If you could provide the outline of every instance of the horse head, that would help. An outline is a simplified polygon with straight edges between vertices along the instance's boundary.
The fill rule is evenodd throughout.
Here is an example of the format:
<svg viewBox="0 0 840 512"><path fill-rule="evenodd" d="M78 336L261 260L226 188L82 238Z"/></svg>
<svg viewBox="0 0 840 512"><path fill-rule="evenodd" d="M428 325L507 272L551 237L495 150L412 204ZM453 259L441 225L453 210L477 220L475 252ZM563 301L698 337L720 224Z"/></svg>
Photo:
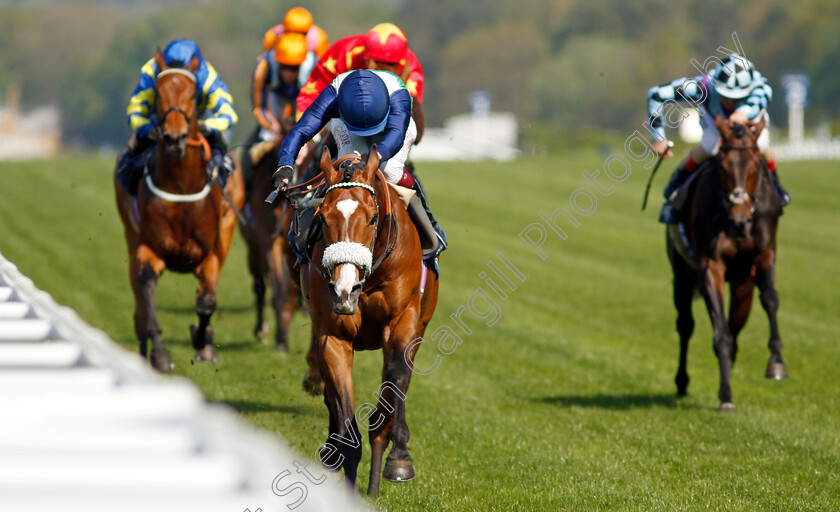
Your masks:
<svg viewBox="0 0 840 512"><path fill-rule="evenodd" d="M321 203L317 220L321 223L325 247L323 255L322 264L329 278L328 285L333 302L333 310L336 314L351 315L356 313L358 302L365 280L372 273L373 255L379 224L378 204L374 185L376 172L379 166L380 159L374 144L369 152L361 157L340 158L337 165L332 162L330 152L325 148L321 161L321 167L324 172L327 190Z"/></svg>
<svg viewBox="0 0 840 512"><path fill-rule="evenodd" d="M193 139L197 130L196 117L197 83L194 73L200 62L194 57L186 68L169 68L165 64L161 53L158 49L155 59L159 72L156 79L155 91L156 96L155 105L158 124L156 128L158 140L162 140L166 155L171 158L182 158L186 152L187 143L192 135Z"/></svg>
<svg viewBox="0 0 840 512"><path fill-rule="evenodd" d="M749 122L745 125L724 120L719 113L716 119L716 125L721 135L720 149L717 157L721 174L721 181L724 193L724 206L728 213L731 236L740 239L746 238L752 230L757 198L756 194L760 186L765 164L764 159L757 145L758 137L767 124L763 119L759 122Z"/></svg>

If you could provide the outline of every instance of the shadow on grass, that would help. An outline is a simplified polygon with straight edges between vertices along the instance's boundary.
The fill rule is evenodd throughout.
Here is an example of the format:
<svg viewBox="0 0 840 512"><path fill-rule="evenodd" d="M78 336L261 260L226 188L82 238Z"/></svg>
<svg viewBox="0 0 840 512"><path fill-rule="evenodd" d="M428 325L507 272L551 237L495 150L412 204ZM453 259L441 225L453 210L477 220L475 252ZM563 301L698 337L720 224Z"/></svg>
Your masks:
<svg viewBox="0 0 840 512"><path fill-rule="evenodd" d="M163 312L173 314L196 314L196 308L194 303L190 303L183 305L161 304L156 304L156 310L159 312ZM251 312L255 312L256 307L252 304L245 306L246 305L234 306L228 305L219 307L214 313L213 318L217 318L220 313L223 317L226 314L241 314Z"/></svg>
<svg viewBox="0 0 840 512"><path fill-rule="evenodd" d="M574 406L590 408L621 410L661 407L670 408L690 408L696 406L673 394L646 395L634 394L600 394L591 396L558 396L535 399L543 403L566 407Z"/></svg>
<svg viewBox="0 0 840 512"><path fill-rule="evenodd" d="M255 413L272 412L286 414L293 414L297 415L308 414L309 410L293 406L280 405L263 402L246 400L222 400L224 401L213 402L233 407L238 412L244 414Z"/></svg>
<svg viewBox="0 0 840 512"><path fill-rule="evenodd" d="M216 344L217 352L221 353L225 352L246 351L255 351L263 347L267 347L268 343L263 343L255 337L251 335L251 339L247 339L238 341L217 341ZM274 342L272 338L271 340L272 347Z"/></svg>

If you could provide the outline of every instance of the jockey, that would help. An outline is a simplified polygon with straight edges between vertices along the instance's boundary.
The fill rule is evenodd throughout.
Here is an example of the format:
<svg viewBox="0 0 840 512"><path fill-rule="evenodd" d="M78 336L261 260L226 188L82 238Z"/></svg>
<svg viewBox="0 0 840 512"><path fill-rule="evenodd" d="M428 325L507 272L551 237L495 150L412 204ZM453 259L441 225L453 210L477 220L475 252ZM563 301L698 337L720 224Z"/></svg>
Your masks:
<svg viewBox="0 0 840 512"><path fill-rule="evenodd" d="M301 87L306 80L315 61L314 54L307 50L305 36L296 32L285 32L280 37L273 48L262 53L257 59L257 63L251 78L251 90L252 112L258 124L246 144L246 149L243 153L243 170L247 184L252 164L252 158L259 159L257 155L252 157L250 149L255 143L279 140L281 133L281 118L290 118L289 122L293 121L295 100ZM310 62L310 68L305 66Z"/></svg>
<svg viewBox="0 0 840 512"><path fill-rule="evenodd" d="M356 70L343 73L336 77L309 107L282 142L278 168L273 177L274 187L280 187L292 178L295 159L302 146L325 127L329 127L338 147L337 158L351 153L366 153L375 142L380 158L380 167L388 182L423 193L416 186L415 178L403 169L409 150L416 137L416 127L411 115L412 100L401 78L389 72L376 70ZM424 262L438 274L437 255L447 247L446 235L418 196L414 195L406 207L421 236Z"/></svg>
<svg viewBox="0 0 840 512"><path fill-rule="evenodd" d="M327 51L329 44L326 33L318 26L313 23L313 17L309 10L302 7L294 7L288 11L285 15L282 23L273 27L266 32L263 39L263 51L268 51L275 47L277 40L283 33L290 32L298 33L302 34L306 37L307 49L314 54L316 58L320 57Z"/></svg>
<svg viewBox="0 0 840 512"><path fill-rule="evenodd" d="M673 155L669 149L662 118L664 102L669 101L700 106L700 122L703 129L701 144L691 149L687 157L675 170L663 192L666 199L659 220L669 225L678 222L678 212L670 203L683 183L708 158L717 154L719 147L720 135L715 124L716 115L720 114L726 119L742 124L748 121L770 121L766 109L769 101L772 97L772 90L766 80L749 60L734 53L722 59L711 73L690 78L679 78L667 84L650 88L648 95L648 109L650 126L655 133L652 143L653 150L667 158ZM777 173L775 160L769 144L769 134L766 128L759 136L757 144L765 157L770 174L779 196L781 207L790 202L790 197L780 184Z"/></svg>
<svg viewBox="0 0 840 512"><path fill-rule="evenodd" d="M357 69L368 69L389 71L402 79L413 100L413 115L418 131L415 143L419 142L424 132L425 121L422 109L424 78L423 70L417 57L408 47L407 38L400 28L390 23L382 23L375 26L366 34L351 36L340 39L328 49L315 66L297 98L297 115L301 116L325 88L329 86L335 77L345 72Z"/></svg>
<svg viewBox="0 0 840 512"><path fill-rule="evenodd" d="M198 66L194 72L198 94L196 99L199 130L206 136L211 148L211 165L220 167L220 177L225 180L234 167L233 162L229 159L223 133L234 125L238 120L230 93L213 66L202 58L198 45L193 41L186 39L177 39L168 44L161 55L167 67L186 68L196 59ZM153 131L157 122L155 112L156 80L159 70L153 57L141 69L140 80L131 97L127 111L127 120L134 133L118 159L118 176L129 191L135 196L139 178L149 150L156 144Z"/></svg>

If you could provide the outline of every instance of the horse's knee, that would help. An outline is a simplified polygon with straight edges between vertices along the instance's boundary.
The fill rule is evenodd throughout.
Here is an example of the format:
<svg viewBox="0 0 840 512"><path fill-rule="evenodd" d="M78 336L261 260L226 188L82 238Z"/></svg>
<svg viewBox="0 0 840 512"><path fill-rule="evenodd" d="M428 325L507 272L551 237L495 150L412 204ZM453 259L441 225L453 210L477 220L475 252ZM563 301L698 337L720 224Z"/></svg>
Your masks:
<svg viewBox="0 0 840 512"><path fill-rule="evenodd" d="M676 322L676 327L678 332L683 339L689 338L693 332L695 325L694 319L690 316L686 315L679 315Z"/></svg>
<svg viewBox="0 0 840 512"><path fill-rule="evenodd" d="M768 289L764 290L760 293L760 299L763 307L767 310L776 310L779 305L779 299L777 291L773 287Z"/></svg>
<svg viewBox="0 0 840 512"><path fill-rule="evenodd" d="M157 280L158 276L152 267L148 265L143 265L140 269L137 277L140 288L144 290L148 290L155 285Z"/></svg>
<svg viewBox="0 0 840 512"><path fill-rule="evenodd" d="M720 358L724 357L731 358L733 355L735 350L735 345L734 338L728 332L727 334L715 335L713 343L714 351L717 357Z"/></svg>
<svg viewBox="0 0 840 512"><path fill-rule="evenodd" d="M217 301L215 294L205 294L198 297L196 305L196 310L199 316L208 316L212 315L215 310Z"/></svg>

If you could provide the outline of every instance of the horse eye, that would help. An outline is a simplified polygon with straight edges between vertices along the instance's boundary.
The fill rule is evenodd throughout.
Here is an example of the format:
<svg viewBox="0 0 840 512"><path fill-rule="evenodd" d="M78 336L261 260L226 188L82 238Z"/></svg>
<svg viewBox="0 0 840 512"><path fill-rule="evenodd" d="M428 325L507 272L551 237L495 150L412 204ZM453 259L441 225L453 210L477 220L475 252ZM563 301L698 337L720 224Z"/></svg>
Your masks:
<svg viewBox="0 0 840 512"><path fill-rule="evenodd" d="M375 225L378 219L378 216L375 214L374 214L369 224L370 225L372 226Z"/></svg>

